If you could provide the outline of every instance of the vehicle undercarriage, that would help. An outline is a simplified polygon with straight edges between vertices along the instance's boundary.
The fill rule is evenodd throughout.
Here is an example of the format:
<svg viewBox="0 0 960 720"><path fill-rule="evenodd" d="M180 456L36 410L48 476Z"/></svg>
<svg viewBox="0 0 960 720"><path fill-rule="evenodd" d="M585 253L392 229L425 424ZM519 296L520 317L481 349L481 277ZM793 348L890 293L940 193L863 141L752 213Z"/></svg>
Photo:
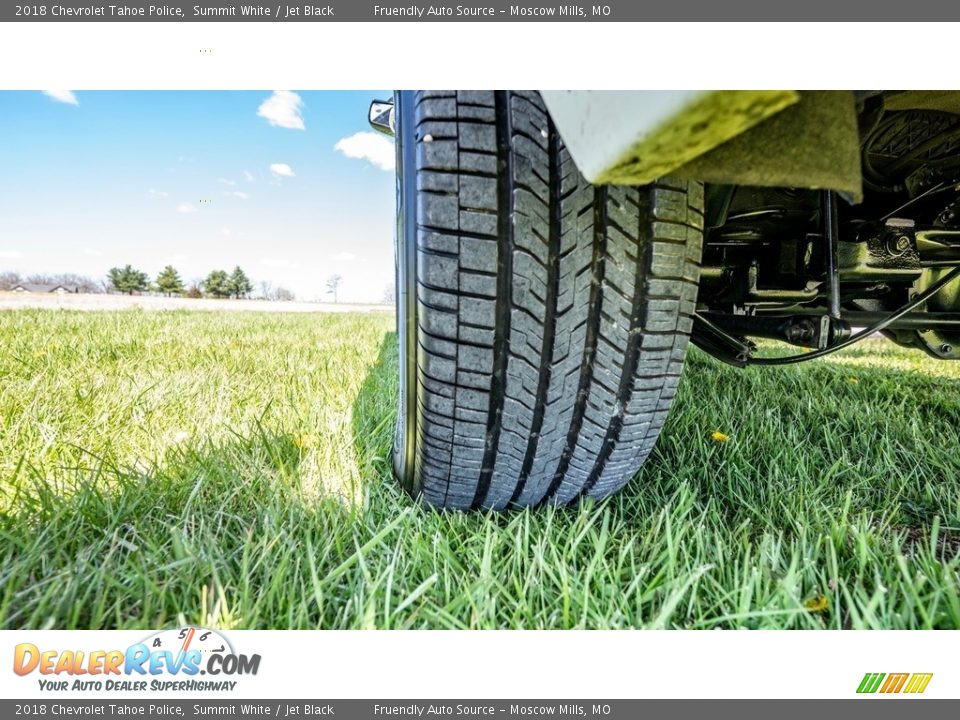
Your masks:
<svg viewBox="0 0 960 720"><path fill-rule="evenodd" d="M864 201L851 205L836 191L707 184L705 191L704 245L697 310L691 340L701 348L732 365L787 364L822 356L878 331L900 345L916 347L939 359L960 359L960 284L950 284L960 270L960 115L940 109L888 110L882 92L859 98L858 111ZM814 351L774 359L757 358L752 338L771 338Z"/></svg>

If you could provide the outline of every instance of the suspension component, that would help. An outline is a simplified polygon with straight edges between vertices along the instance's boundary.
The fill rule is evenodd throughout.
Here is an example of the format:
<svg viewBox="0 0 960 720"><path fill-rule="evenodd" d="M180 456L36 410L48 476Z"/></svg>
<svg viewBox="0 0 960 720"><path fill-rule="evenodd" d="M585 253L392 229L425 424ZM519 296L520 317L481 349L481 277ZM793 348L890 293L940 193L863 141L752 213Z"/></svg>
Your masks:
<svg viewBox="0 0 960 720"><path fill-rule="evenodd" d="M838 268L838 245L839 235L837 213L836 193L825 189L821 194L821 221L824 240L824 266L828 289L829 317L839 321L841 308L840 279Z"/></svg>
<svg viewBox="0 0 960 720"><path fill-rule="evenodd" d="M921 265L925 267L951 267L960 265L960 230L951 230L931 229L917 231L915 235L915 242Z"/></svg>
<svg viewBox="0 0 960 720"><path fill-rule="evenodd" d="M756 365L776 366L794 364L819 358L850 346L876 333L885 331L901 319L907 316L915 309L927 302L951 283L960 277L960 267L956 267L947 272L908 302L882 320L828 347L816 350L804 355L796 355L783 357L763 358L750 358L747 364ZM948 350L953 351L952 347Z"/></svg>
<svg viewBox="0 0 960 720"><path fill-rule="evenodd" d="M718 313L702 312L697 315L732 337L752 337L778 340L800 347L815 349L821 349L846 339L850 334L850 324L844 320L824 314L820 315L729 315Z"/></svg>

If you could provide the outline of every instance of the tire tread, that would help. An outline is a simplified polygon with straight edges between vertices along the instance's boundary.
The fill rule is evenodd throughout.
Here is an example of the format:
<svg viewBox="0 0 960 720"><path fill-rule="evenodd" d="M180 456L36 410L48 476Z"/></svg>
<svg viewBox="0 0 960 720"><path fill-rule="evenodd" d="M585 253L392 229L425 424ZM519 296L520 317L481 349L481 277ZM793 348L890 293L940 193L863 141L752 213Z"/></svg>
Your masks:
<svg viewBox="0 0 960 720"><path fill-rule="evenodd" d="M419 92L415 108L417 153L417 374L419 387L415 471L426 502L439 507L461 509L572 503L583 497L603 498L623 487L650 453L675 393L695 309L702 230L702 185L666 177L646 187L593 187L579 174L536 92Z"/></svg>

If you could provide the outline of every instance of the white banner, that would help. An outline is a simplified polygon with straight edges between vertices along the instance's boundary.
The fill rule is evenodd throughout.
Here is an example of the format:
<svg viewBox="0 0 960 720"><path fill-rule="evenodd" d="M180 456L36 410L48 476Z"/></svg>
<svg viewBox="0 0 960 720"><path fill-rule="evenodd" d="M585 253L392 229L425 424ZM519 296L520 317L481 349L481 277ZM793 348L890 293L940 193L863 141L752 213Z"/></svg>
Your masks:
<svg viewBox="0 0 960 720"><path fill-rule="evenodd" d="M376 698L583 698L636 699L659 698L960 698L960 675L956 671L955 635L945 632L662 631L658 632L542 631L208 631L202 628L177 628L159 633L143 631L1 631L2 698L152 698L156 697L361 699ZM875 689L861 687L867 674L880 675Z"/></svg>

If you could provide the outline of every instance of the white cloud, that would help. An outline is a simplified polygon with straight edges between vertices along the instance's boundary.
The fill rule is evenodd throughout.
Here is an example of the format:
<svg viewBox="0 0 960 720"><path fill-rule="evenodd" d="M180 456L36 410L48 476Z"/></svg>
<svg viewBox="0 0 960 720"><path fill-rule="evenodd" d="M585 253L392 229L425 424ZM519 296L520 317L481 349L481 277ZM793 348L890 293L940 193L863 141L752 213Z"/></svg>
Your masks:
<svg viewBox="0 0 960 720"><path fill-rule="evenodd" d="M176 253L168 256L165 256L162 261L167 264L171 264L178 263L182 262L186 260L188 256L184 254L180 253Z"/></svg>
<svg viewBox="0 0 960 720"><path fill-rule="evenodd" d="M167 197L169 193L152 188L147 191L147 197L158 199Z"/></svg>
<svg viewBox="0 0 960 720"><path fill-rule="evenodd" d="M218 179L220 183L231 187L237 185L236 181L222 177Z"/></svg>
<svg viewBox="0 0 960 720"><path fill-rule="evenodd" d="M395 151L394 144L382 134L364 131L358 132L351 136L341 139L335 144L334 149L342 153L347 157L366 160L382 170L391 171L395 170Z"/></svg>
<svg viewBox="0 0 960 720"><path fill-rule="evenodd" d="M94 248L86 247L82 249L82 254L86 256L97 257L102 256L102 252Z"/></svg>
<svg viewBox="0 0 960 720"><path fill-rule="evenodd" d="M270 170L272 174L278 177L293 177L295 174L290 165L285 163L274 163L270 165Z"/></svg>
<svg viewBox="0 0 960 720"><path fill-rule="evenodd" d="M243 172L244 178L246 182L253 182L255 178L253 174L248 170L244 170Z"/></svg>
<svg viewBox="0 0 960 720"><path fill-rule="evenodd" d="M177 205L176 211L183 214L196 212L197 208L190 203L186 202Z"/></svg>
<svg viewBox="0 0 960 720"><path fill-rule="evenodd" d="M222 235L227 237L231 236L232 232L229 228L225 227L221 229L221 233Z"/></svg>
<svg viewBox="0 0 960 720"><path fill-rule="evenodd" d="M249 199L249 194L245 192L241 191L229 191L224 194L228 196L233 196L243 200Z"/></svg>
<svg viewBox="0 0 960 720"><path fill-rule="evenodd" d="M7 259L15 259L23 257L23 253L19 251L13 250L8 250L6 251L0 251L0 258Z"/></svg>
<svg viewBox="0 0 960 720"><path fill-rule="evenodd" d="M42 93L54 101L61 103L73 105L80 105L74 93L69 90L46 90Z"/></svg>
<svg viewBox="0 0 960 720"><path fill-rule="evenodd" d="M305 130L305 125L302 116L302 110L303 102L299 95L290 91L275 91L258 108L257 115L267 120L270 125L291 129Z"/></svg>
<svg viewBox="0 0 960 720"><path fill-rule="evenodd" d="M341 261L351 261L355 260L357 256L350 252L346 251L342 251L336 255L334 259Z"/></svg>

